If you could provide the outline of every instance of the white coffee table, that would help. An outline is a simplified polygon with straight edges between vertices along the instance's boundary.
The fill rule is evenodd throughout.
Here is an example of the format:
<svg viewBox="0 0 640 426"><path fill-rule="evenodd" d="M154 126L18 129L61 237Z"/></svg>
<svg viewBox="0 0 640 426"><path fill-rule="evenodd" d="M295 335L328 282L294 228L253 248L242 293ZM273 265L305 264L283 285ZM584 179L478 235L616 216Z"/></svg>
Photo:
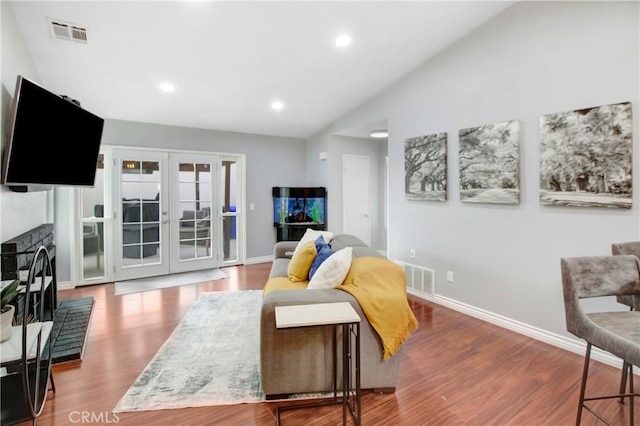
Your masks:
<svg viewBox="0 0 640 426"><path fill-rule="evenodd" d="M342 358L343 364L342 395L339 399L337 395L337 363L334 357L334 369L333 398L328 401L315 402L299 405L281 406L276 409L277 425L280 425L280 411L285 410L315 407L324 405L343 404L343 425L347 425L347 410L351 413L356 425L361 425L360 338L360 318L349 302L337 302L302 305L280 306L275 308L276 329L281 329L316 326L342 328ZM352 368L355 368L355 387L352 381ZM352 347L352 336L355 343L355 351ZM337 349L337 336L336 338L336 351ZM355 360L355 367L352 365Z"/></svg>

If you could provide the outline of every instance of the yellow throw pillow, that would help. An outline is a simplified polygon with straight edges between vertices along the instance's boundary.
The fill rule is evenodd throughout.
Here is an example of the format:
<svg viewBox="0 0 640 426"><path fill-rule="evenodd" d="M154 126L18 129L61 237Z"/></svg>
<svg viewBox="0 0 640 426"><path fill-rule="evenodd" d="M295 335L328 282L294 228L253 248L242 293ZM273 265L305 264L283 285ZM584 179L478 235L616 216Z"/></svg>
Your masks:
<svg viewBox="0 0 640 426"><path fill-rule="evenodd" d="M288 277L291 282L308 281L309 270L317 254L317 252L314 241L309 241L299 248L301 249L295 251L288 266Z"/></svg>

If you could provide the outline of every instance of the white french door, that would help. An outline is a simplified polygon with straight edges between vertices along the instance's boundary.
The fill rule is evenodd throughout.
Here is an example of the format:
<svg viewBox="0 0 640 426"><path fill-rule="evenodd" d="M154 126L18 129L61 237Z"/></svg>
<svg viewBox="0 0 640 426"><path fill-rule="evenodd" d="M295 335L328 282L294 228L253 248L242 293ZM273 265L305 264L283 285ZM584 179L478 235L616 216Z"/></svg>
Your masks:
<svg viewBox="0 0 640 426"><path fill-rule="evenodd" d="M184 153L171 154L172 199L171 208L171 255L170 266L171 272L180 272L218 267L218 246L217 242L220 238L219 225L220 217L216 201L218 159L216 155L208 155Z"/></svg>
<svg viewBox="0 0 640 426"><path fill-rule="evenodd" d="M243 156L179 152L169 152L114 150L114 160L116 171L114 181L114 244L116 251L114 258L114 280L130 279L233 265L243 263L243 190Z"/></svg>
<svg viewBox="0 0 640 426"><path fill-rule="evenodd" d="M169 262L169 186L168 153L148 151L114 150L115 171L113 189L114 223L114 280L131 279L170 273Z"/></svg>
<svg viewBox="0 0 640 426"><path fill-rule="evenodd" d="M244 215L244 155L194 152L168 152L114 147L107 149L99 162L95 188L84 189L76 196L76 246L74 267L75 281L81 285L138 278L242 264L245 256Z"/></svg>

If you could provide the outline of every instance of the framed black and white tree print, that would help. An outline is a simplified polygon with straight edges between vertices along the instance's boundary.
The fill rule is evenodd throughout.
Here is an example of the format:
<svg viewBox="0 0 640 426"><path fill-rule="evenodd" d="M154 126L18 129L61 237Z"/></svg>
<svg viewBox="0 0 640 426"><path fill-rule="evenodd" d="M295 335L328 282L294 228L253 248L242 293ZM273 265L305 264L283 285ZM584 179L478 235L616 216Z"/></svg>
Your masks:
<svg viewBox="0 0 640 426"><path fill-rule="evenodd" d="M423 200L446 201L447 197L447 132L405 139L405 195L408 200Z"/></svg>
<svg viewBox="0 0 640 426"><path fill-rule="evenodd" d="M540 118L541 146L540 175L540 204L584 207L631 208L632 204L632 122L631 103L628 102L544 115Z"/></svg>
<svg viewBox="0 0 640 426"><path fill-rule="evenodd" d="M484 203L518 204L520 196L519 165L519 138L520 130L519 121L513 120L504 122L490 124L459 130L459 137L460 197L463 202Z"/></svg>

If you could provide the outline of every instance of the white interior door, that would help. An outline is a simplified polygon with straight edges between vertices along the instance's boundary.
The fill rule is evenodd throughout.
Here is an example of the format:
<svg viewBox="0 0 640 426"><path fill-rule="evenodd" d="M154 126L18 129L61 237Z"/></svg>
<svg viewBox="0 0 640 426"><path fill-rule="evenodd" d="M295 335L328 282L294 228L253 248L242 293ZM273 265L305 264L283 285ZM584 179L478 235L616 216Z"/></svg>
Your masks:
<svg viewBox="0 0 640 426"><path fill-rule="evenodd" d="M371 228L370 205L370 158L366 156L351 155L345 154L343 157L343 232L355 235L368 245L371 246Z"/></svg>

